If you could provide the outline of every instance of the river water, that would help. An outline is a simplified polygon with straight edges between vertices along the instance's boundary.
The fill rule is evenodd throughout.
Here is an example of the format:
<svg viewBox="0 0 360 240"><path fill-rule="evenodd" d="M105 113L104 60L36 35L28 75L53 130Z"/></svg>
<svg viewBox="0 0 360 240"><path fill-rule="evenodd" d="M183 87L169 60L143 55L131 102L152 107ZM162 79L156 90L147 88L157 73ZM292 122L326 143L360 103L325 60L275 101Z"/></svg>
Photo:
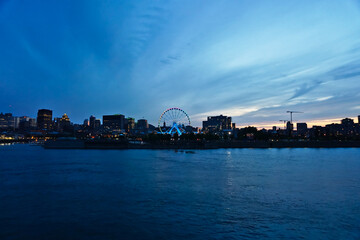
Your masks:
<svg viewBox="0 0 360 240"><path fill-rule="evenodd" d="M233 149L199 150L191 152L168 150L46 150L38 146L20 145L0 146L0 239L202 239L345 239L360 239L360 148L339 149Z"/></svg>

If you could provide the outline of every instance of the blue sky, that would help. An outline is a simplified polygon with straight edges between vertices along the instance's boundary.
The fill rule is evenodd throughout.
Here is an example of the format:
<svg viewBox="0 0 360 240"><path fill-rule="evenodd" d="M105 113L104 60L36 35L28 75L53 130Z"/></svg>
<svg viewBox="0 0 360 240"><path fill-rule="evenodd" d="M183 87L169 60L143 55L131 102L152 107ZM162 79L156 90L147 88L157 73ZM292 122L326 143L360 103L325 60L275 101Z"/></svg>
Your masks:
<svg viewBox="0 0 360 240"><path fill-rule="evenodd" d="M54 109L54 115L59 116L66 112L72 121L79 122L93 114L99 118L104 114L121 113L138 119L144 117L155 125L162 111L170 107L180 107L189 114L194 125L199 126L208 115L229 114L238 125L281 126L280 119L289 119L286 109L305 112L293 116L296 121L323 122L345 117L354 117L360 114L360 2L351 0L333 1L275 1L114 1L25 1L0 1L0 112L13 112L16 116L25 115L35 117L38 108Z"/></svg>

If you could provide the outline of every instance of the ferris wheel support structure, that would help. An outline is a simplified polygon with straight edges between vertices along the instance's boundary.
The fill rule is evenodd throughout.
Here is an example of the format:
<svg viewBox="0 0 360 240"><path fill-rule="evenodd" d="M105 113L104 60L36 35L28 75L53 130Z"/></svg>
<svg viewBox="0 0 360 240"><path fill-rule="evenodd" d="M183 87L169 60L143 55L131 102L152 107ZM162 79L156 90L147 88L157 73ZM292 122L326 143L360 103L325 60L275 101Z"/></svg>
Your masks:
<svg viewBox="0 0 360 240"><path fill-rule="evenodd" d="M159 119L158 125L160 132L160 133L174 135L176 132L179 136L182 134L186 132L185 128L191 125L190 118L187 113L183 110L179 108L169 108L162 113ZM166 125L168 124L172 124L170 126Z"/></svg>

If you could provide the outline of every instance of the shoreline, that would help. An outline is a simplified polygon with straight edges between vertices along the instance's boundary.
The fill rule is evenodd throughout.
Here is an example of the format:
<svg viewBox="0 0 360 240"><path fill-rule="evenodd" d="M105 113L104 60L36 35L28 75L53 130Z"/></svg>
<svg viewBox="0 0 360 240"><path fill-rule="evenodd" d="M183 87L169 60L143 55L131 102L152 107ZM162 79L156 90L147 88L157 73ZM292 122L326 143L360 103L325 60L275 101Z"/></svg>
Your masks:
<svg viewBox="0 0 360 240"><path fill-rule="evenodd" d="M319 140L297 141L221 141L212 141L204 142L200 141L188 142L159 142L147 143L143 142L139 143L130 143L126 141L98 141L76 140L52 140L44 142L43 144L35 144L45 148L46 149L85 149L83 150L100 149L108 150L115 149L119 150L134 149L145 149L164 150L168 149L173 150L200 150L229 148L264 148L262 149L271 148L360 148L360 141ZM7 144L14 144L18 143L23 144L32 144L33 142L29 140L1 140L0 144L4 145Z"/></svg>
<svg viewBox="0 0 360 240"><path fill-rule="evenodd" d="M43 146L46 149L116 149L120 150L124 149L149 149L164 150L168 149L177 150L204 150L209 149L232 148L305 148L360 148L360 141L231 141L197 142L184 142L154 143L142 143L136 144L127 142L109 141L91 141L74 140L70 141L46 141Z"/></svg>

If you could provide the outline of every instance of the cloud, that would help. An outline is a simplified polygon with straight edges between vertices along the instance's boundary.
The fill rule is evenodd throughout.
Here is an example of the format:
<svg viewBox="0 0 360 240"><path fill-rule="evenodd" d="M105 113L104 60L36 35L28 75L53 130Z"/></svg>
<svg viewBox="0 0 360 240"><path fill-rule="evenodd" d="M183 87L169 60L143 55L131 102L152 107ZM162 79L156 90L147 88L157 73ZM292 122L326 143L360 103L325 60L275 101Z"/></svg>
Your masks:
<svg viewBox="0 0 360 240"><path fill-rule="evenodd" d="M91 113L99 117L103 114L120 113L137 118L144 116L153 124L165 108L178 106L188 112L197 127L209 115L222 114L232 116L236 121L254 123L277 121L287 116L286 111L288 107L306 112L302 115L305 119L355 114L354 104L359 101L360 50L359 46L360 14L352 2L345 4L334 1L308 1L301 4L233 1L208 1L206 5L192 1L176 2L122 1L62 3L45 4L36 0L30 3L8 2L1 7L0 22L0 77L0 84L7 89L0 89L0 107L5 107L12 103L18 109L29 109L28 115L36 114L37 107L43 102L55 111L70 113L74 122L80 122Z"/></svg>
<svg viewBox="0 0 360 240"><path fill-rule="evenodd" d="M356 60L346 64L334 69L328 73L328 74L334 78L334 80L338 80L355 77L360 76L360 60ZM360 51L358 51L359 52L360 54Z"/></svg>
<svg viewBox="0 0 360 240"><path fill-rule="evenodd" d="M250 107L248 108L230 108L226 109L216 110L209 112L205 112L200 114L196 114L192 116L193 119L197 121L206 120L207 116L225 115L229 116L238 117L249 113L254 112L258 110L258 108L254 107Z"/></svg>
<svg viewBox="0 0 360 240"><path fill-rule="evenodd" d="M324 97L321 97L316 99L316 101L325 101L330 99L334 97L332 96L328 96Z"/></svg>
<svg viewBox="0 0 360 240"><path fill-rule="evenodd" d="M315 81L315 82L308 84L310 83L303 83L300 87L296 89L294 95L290 98L287 100L291 100L297 98L306 94L313 90L317 87L323 82L320 81Z"/></svg>
<svg viewBox="0 0 360 240"><path fill-rule="evenodd" d="M161 63L166 64L172 64L180 60L180 57L178 56L172 56L170 55L165 58L160 60Z"/></svg>

